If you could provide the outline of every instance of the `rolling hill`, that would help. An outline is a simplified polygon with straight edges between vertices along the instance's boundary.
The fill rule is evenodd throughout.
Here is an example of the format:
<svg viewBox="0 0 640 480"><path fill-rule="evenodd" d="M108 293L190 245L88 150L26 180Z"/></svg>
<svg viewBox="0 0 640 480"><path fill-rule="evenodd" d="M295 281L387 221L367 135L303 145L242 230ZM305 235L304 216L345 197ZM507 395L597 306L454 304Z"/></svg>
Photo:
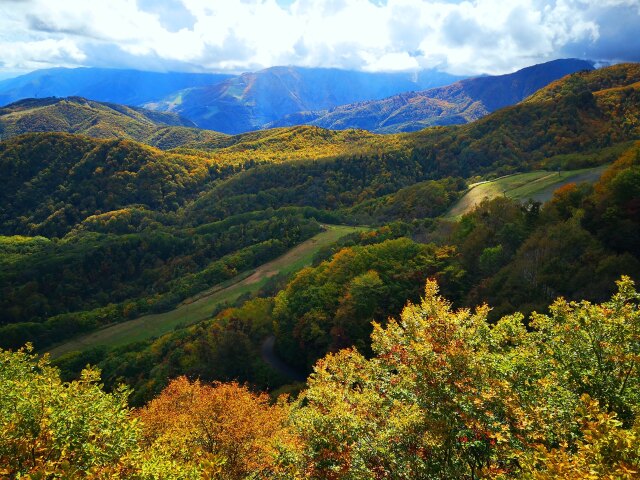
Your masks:
<svg viewBox="0 0 640 480"><path fill-rule="evenodd" d="M217 83L231 77L229 74L169 73L154 72L120 69L96 68L54 68L38 70L18 77L0 81L0 105L5 105L26 98L36 98L78 96L89 98L93 100L131 105L138 105L155 100L182 89Z"/></svg>
<svg viewBox="0 0 640 480"><path fill-rule="evenodd" d="M243 74L210 86L186 89L171 95L159 102L149 102L144 107L165 111L173 111L194 121L199 127L234 134L255 130L286 115L301 111L325 109L352 102L377 99L405 91L428 88L448 84L461 78L449 74L430 70L412 74L370 73L330 69L287 67L273 67L261 71Z"/></svg>
<svg viewBox="0 0 640 480"><path fill-rule="evenodd" d="M171 154L137 143L124 140L96 140L81 136L58 133L20 135L0 144L0 176L3 180L3 187L0 193L0 230L1 234L34 233L49 236L62 236L89 216L134 206L160 210L173 210L202 188L204 182L210 180L209 161L199 157Z"/></svg>
<svg viewBox="0 0 640 480"><path fill-rule="evenodd" d="M136 107L129 107L117 104L99 102L79 97L57 98L51 97L40 99L25 99L0 108L0 139L4 139L25 133L42 132L64 132L84 135L95 138L117 138L134 140L165 148L171 148L192 141L203 141L218 138L223 135L214 132L196 129L192 122L173 113L156 112Z"/></svg>
<svg viewBox="0 0 640 480"><path fill-rule="evenodd" d="M486 76L461 80L449 85L416 92L403 93L380 100L355 103L317 112L303 111L292 114L269 124L270 127L293 125L303 123L334 129L359 128L381 133L386 133L418 130L429 126L459 124L476 120L496 110L519 102L551 82L574 72L593 69L593 63L573 58L553 61L523 69L511 74L496 76Z"/></svg>

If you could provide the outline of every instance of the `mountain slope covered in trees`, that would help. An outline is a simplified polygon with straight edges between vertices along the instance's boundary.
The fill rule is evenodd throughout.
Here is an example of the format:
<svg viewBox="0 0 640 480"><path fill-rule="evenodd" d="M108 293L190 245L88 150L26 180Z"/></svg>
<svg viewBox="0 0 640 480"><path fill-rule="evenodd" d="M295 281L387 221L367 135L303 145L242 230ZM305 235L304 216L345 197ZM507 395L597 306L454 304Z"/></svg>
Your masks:
<svg viewBox="0 0 640 480"><path fill-rule="evenodd" d="M593 64L587 61L572 59L563 59L529 67L510 74L495 76L486 76L462 80L449 85L426 90L403 93L380 100L365 101L316 112L298 112L271 123L269 126L285 126L303 123L333 129L359 128L381 133L387 133L418 130L429 126L459 124L476 120L498 109L518 103L544 86L566 75L582 70L593 70Z"/></svg>
<svg viewBox="0 0 640 480"><path fill-rule="evenodd" d="M25 133L40 132L64 132L84 135L96 138L118 138L134 140L163 148L172 148L189 142L211 140L224 136L215 132L197 129L192 122L175 114L159 112L116 104L99 102L79 97L27 99L0 108L0 139L5 139Z"/></svg>
<svg viewBox="0 0 640 480"><path fill-rule="evenodd" d="M457 222L430 219L394 222L378 229L349 237L328 251L320 252L313 267L305 269L286 282L270 287L259 297L218 313L214 318L159 339L109 351L102 347L65 355L57 361L69 373L89 363L99 364L108 385L124 379L136 390L135 403L149 399L166 385L167 379L182 374L209 380L243 379L264 387L283 383L260 362L260 344L267 334L275 331L277 352L290 364L304 372L327 353L355 345L364 355L370 352L371 321L384 324L390 316L398 315L406 300L419 301L420 287L414 281L426 278L437 279L443 292L459 306L487 302L494 308L488 315L492 321L517 310L527 314L544 311L557 295L572 300L604 301L612 292L614 281L624 274L637 278L640 273L640 246L635 232L640 226L637 210L640 193L637 174L640 163L640 147L637 143L624 151L596 184L566 185L545 205L502 198L484 202ZM397 198L411 206L412 186ZM431 193L443 192L441 186Z"/></svg>
<svg viewBox="0 0 640 480"><path fill-rule="evenodd" d="M163 211L174 210L199 191L210 178L209 163L201 158L167 153L133 142L116 140L95 140L84 137L65 134L50 133L18 137L0 144L0 170L4 183L0 198L0 231L6 234L38 234L48 236L61 236L90 216L139 205L149 209Z"/></svg>
<svg viewBox="0 0 640 480"><path fill-rule="evenodd" d="M596 84L592 89L570 76L559 82L566 87L557 99L526 102L503 109L468 125L432 128L410 134L374 135L357 152L314 161L287 162L275 165L264 165L242 172L207 191L188 207L197 218L217 219L249 209L295 205L329 209L348 208L366 200L388 194L418 182L450 176L468 178L477 175L492 174L498 176L539 167L571 169L597 165L616 159L625 143L638 138L640 134L640 87L640 65L626 64L596 71L592 74L608 79L607 88L601 91Z"/></svg>
<svg viewBox="0 0 640 480"><path fill-rule="evenodd" d="M0 350L0 384L5 394L0 399L0 460L7 475L51 473L84 477L98 474L112 478L165 478L168 470L175 479L271 477L280 478L375 478L381 476L408 478L568 478L609 477L632 479L640 466L638 417L640 378L638 371L639 295L628 277L620 279L616 295L604 303L554 301L548 315L535 314L526 320L518 313L492 323L487 320L488 306L456 310L439 294L436 282L428 281L420 303L409 303L398 317L385 326L374 324L370 359L354 349L345 349L319 360L307 388L295 403L283 398L271 405L266 394L255 394L235 383L209 385L182 377L175 379L153 400L136 412L125 405L130 391L122 388L109 395L101 391L96 370L84 370L81 381L63 382L57 369L28 351L11 352Z"/></svg>

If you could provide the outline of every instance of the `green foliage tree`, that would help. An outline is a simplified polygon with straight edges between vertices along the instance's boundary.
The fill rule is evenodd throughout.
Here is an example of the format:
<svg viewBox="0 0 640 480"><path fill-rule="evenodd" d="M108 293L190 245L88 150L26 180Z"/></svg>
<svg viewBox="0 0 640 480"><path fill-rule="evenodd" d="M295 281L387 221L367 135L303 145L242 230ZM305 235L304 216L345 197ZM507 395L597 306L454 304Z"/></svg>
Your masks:
<svg viewBox="0 0 640 480"><path fill-rule="evenodd" d="M275 474L281 470L275 458L279 445L295 445L295 438L288 432L285 421L289 408L285 401L271 406L267 394L255 394L236 383L209 385L189 381L184 377L173 381L160 395L140 411L133 411L127 406L128 389L122 388L106 394L98 383L99 371L85 370L80 381L61 382L57 369L50 366L46 357L41 358L31 353L31 346L15 352L0 349L0 477L10 479L42 479L65 478L159 480L238 479L253 475Z"/></svg>
<svg viewBox="0 0 640 480"><path fill-rule="evenodd" d="M328 260L315 267L303 270L276 296L273 314L279 351L292 363L306 369L325 353L356 344L365 352L369 351L368 343L372 320L383 322L388 316L399 313L408 298L415 300L419 295L416 285L421 283L428 277L438 277L446 285L454 285L459 273L452 261L455 252L447 247L439 248L432 244L419 244L406 238L387 240L377 244L344 248Z"/></svg>
<svg viewBox="0 0 640 480"><path fill-rule="evenodd" d="M618 282L619 292L609 301L602 304L555 302L550 316L534 315L532 332L525 328L522 315L506 316L494 325L487 321L488 306L454 311L449 303L437 295L437 284L428 281L424 299L418 305L408 304L398 321L392 320L384 327L376 323L372 337L373 358L368 360L353 348L329 355L319 362L292 416L293 425L303 440L303 448L293 455L293 462L311 478L514 478L551 478L551 472L621 472L620 478L629 478L640 469L640 454L635 443L639 402L637 391L640 344L638 321L640 306L633 282L627 277ZM624 422L616 420L616 410L622 413Z"/></svg>
<svg viewBox="0 0 640 480"><path fill-rule="evenodd" d="M640 295L635 291L632 281L627 277L618 282L618 292L606 303L599 305L588 302L568 302L560 298L550 308L550 315L533 314L531 325L535 330L536 341L542 354L557 368L559 380L573 391L587 394L608 411L615 411L628 425L638 413L637 409L640 405L640 320Z"/></svg>
<svg viewBox="0 0 640 480"><path fill-rule="evenodd" d="M139 427L132 419L127 405L128 389L119 389L109 394L104 393L98 384L99 372L88 370L84 371L80 380L67 383L60 380L56 369L50 366L46 358L39 358L31 353L31 347L15 352L0 350L0 459L0 474L11 478L76 478L80 477L103 478L111 477L124 478L135 471L132 457L138 450Z"/></svg>
<svg viewBox="0 0 640 480"><path fill-rule="evenodd" d="M623 428L615 413L609 413L602 410L598 402L584 394L581 404L576 412L576 421L580 427L580 439L573 445L563 444L556 448L550 448L540 445L532 451L525 454L522 461L522 479L548 480L561 478L602 479L610 479L631 480L637 478L640 471L640 425L637 418L632 428Z"/></svg>

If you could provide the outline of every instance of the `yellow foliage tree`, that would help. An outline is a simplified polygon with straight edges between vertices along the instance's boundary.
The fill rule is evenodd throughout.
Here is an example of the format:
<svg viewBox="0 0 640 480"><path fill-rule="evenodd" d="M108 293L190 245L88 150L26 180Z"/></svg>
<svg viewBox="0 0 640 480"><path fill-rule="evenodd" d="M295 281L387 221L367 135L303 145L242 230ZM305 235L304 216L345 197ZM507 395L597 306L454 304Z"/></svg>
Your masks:
<svg viewBox="0 0 640 480"><path fill-rule="evenodd" d="M300 472L317 479L512 478L638 478L640 467L637 413L640 409L638 390L640 383L640 299L629 277L618 282L619 292L609 301L597 306L588 302L570 303L560 299L551 306L550 315L535 315L527 329L520 314L509 316L492 325L487 320L488 307L455 310L439 295L436 282L428 281L423 301L406 306L398 320L390 320L386 327L375 324L372 339L373 358L368 359L353 348L329 355L318 362L303 395L292 414L293 425L303 441L303 448L292 456Z"/></svg>

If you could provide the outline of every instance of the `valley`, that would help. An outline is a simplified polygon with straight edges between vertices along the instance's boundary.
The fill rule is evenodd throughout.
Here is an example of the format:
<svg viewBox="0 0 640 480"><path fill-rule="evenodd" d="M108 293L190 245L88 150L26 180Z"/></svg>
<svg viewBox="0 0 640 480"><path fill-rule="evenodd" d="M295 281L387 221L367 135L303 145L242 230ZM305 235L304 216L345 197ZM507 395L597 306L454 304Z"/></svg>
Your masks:
<svg viewBox="0 0 640 480"><path fill-rule="evenodd" d="M0 144L0 171L6 180L0 203L0 231L8 237L4 249L16 259L0 277L6 308L0 329L5 344L18 345L28 339L47 346L113 324L171 309L214 284L220 284L253 269L318 233L318 223L394 226L384 237L429 238L441 215L453 221L482 199L507 194L507 198L549 200L556 186L584 179L594 182L605 167L633 149L640 127L637 116L638 65L619 65L607 69L575 74L542 90L525 101L466 125L434 128L406 134L378 135L356 130L334 131L313 127L289 127L232 136L219 135L206 142L164 152L129 140L93 140L81 135L44 132L17 136ZM37 117L41 108L88 108L100 118L128 110L93 103L50 101L23 105ZM26 247L10 235L42 235L58 241ZM473 187L465 196L465 178L486 176L505 178ZM464 275L475 276L478 265L464 267ZM177 316L170 318L165 333L181 322ZM506 258L499 257L493 268L504 265ZM81 288L86 277L91 279L88 290ZM109 192L105 197L91 194L96 191ZM627 112L622 126L619 110Z"/></svg>
<svg viewBox="0 0 640 480"><path fill-rule="evenodd" d="M232 305L240 296L254 294L271 278L277 275L289 276L310 263L314 255L322 248L335 242L345 235L366 230L366 227L351 227L332 225L323 225L324 231L295 247L283 255L250 271L244 272L229 280L182 301L175 309L168 312L143 316L139 318L103 328L90 334L53 347L47 351L53 359L71 351L84 350L99 346L116 347L158 337L177 328L182 328L211 317L213 312L221 305Z"/></svg>

